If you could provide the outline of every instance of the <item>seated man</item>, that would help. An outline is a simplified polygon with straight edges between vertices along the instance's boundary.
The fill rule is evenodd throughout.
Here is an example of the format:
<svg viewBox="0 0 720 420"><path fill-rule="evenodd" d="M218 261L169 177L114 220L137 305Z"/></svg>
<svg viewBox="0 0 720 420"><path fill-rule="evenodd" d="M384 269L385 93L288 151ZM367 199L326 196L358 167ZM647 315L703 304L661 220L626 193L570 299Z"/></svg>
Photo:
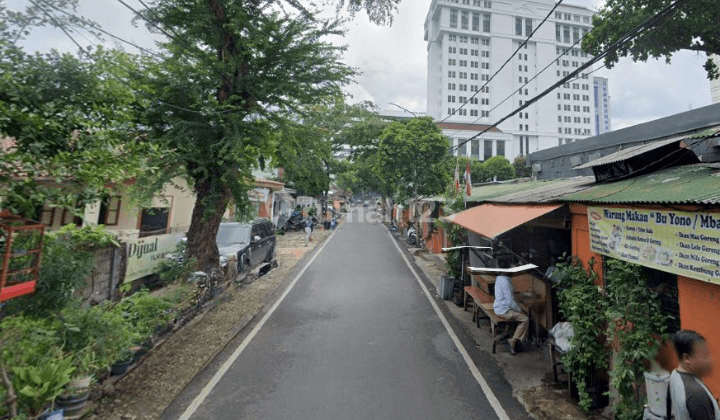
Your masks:
<svg viewBox="0 0 720 420"><path fill-rule="evenodd" d="M514 291L511 279L508 275L497 275L495 285L495 298L493 308L495 314L504 319L510 321L517 321L519 323L512 338L508 339L510 354L516 355L517 343L523 340L527 334L529 323L529 319L527 315L523 313L521 309L515 300ZM498 268L509 268L510 265L508 261L501 260Z"/></svg>

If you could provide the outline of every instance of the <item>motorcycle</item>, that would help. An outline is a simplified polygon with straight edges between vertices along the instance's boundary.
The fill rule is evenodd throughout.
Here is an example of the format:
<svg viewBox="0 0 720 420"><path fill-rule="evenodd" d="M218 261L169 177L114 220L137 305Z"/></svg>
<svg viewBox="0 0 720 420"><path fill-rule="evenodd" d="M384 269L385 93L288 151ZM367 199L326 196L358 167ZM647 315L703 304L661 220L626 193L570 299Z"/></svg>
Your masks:
<svg viewBox="0 0 720 420"><path fill-rule="evenodd" d="M305 228L305 220L302 216L302 214L294 214L288 219L283 228L286 231L299 231Z"/></svg>
<svg viewBox="0 0 720 420"><path fill-rule="evenodd" d="M406 232L408 246L409 245L415 245L417 242L417 231L414 225L414 221L410 221L408 222L409 226L407 233Z"/></svg>

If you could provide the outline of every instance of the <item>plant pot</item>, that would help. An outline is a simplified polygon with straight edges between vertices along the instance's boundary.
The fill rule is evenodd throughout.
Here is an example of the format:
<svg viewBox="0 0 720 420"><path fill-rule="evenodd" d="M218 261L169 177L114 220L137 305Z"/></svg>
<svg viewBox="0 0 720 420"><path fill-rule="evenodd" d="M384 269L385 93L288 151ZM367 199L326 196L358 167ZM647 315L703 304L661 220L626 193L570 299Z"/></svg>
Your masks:
<svg viewBox="0 0 720 420"><path fill-rule="evenodd" d="M75 416L81 414L85 407L89 398L89 390L84 393L79 395L61 396L57 397L56 402L57 407L62 409L65 416Z"/></svg>
<svg viewBox="0 0 720 420"><path fill-rule="evenodd" d="M112 365L110 374L113 375L121 375L125 373L129 367L133 362L133 358L123 361L117 361Z"/></svg>

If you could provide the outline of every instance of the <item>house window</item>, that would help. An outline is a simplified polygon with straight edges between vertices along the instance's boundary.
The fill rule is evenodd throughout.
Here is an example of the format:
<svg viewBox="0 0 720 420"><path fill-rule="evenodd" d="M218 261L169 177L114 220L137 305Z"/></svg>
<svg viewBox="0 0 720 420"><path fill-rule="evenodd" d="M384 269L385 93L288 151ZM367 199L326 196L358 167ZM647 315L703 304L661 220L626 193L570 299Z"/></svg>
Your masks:
<svg viewBox="0 0 720 420"><path fill-rule="evenodd" d="M121 196L112 196L106 198L101 201L99 213L98 223L108 226L118 226L119 215L121 204Z"/></svg>
<svg viewBox="0 0 720 420"><path fill-rule="evenodd" d="M492 157L492 140L484 140L484 160L486 160Z"/></svg>
<svg viewBox="0 0 720 420"><path fill-rule="evenodd" d="M497 156L505 156L505 141L498 140L496 145L497 151Z"/></svg>
<svg viewBox="0 0 720 420"><path fill-rule="evenodd" d="M139 236L142 237L152 236L166 234L169 220L169 208L143 208L140 218L140 232Z"/></svg>

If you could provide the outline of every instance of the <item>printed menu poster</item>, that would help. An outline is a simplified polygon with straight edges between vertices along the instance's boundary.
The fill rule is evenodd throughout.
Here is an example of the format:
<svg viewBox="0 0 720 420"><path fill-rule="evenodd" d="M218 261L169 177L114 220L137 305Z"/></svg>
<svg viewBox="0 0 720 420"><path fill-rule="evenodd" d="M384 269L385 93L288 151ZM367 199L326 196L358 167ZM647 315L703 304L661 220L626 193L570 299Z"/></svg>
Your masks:
<svg viewBox="0 0 720 420"><path fill-rule="evenodd" d="M720 283L720 214L712 213L609 208L597 207L588 207L588 216L591 251L611 257L638 264L659 270L709 282Z"/></svg>

